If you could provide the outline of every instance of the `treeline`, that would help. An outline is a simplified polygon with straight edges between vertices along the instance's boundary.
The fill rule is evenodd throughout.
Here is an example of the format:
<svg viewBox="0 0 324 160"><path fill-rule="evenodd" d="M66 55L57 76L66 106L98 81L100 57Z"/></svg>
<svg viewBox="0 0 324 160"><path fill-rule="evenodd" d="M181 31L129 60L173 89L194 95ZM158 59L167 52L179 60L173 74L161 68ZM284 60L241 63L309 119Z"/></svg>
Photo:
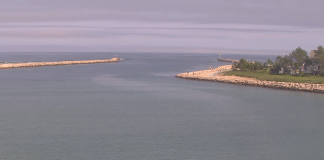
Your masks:
<svg viewBox="0 0 324 160"><path fill-rule="evenodd" d="M317 50L314 50L315 54L314 57L309 57L307 51L299 47L294 50L289 54L284 56L277 56L275 62L274 62L269 59L266 62L262 63L257 61L253 62L249 62L246 60L242 58L238 63L233 63L233 68L238 69L236 70L251 71L255 71L264 69L266 70L270 68L271 69L279 69L283 68L284 72L289 72L293 68L300 70L306 65L306 66L315 65L319 65L320 71L322 73L324 73L324 49L321 45L317 47Z"/></svg>

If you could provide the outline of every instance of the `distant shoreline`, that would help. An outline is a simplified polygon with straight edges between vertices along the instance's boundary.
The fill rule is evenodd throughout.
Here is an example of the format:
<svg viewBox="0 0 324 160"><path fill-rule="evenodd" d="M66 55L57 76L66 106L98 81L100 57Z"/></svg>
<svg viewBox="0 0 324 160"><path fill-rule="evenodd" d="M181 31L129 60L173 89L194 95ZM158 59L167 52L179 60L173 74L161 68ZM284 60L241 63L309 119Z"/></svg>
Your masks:
<svg viewBox="0 0 324 160"><path fill-rule="evenodd" d="M220 66L214 69L198 71L183 73L178 74L176 77L178 78L195 80L204 81L220 82L232 84L242 85L255 86L269 88L286 90L297 91L309 92L320 93L324 93L324 84L320 84L300 83L285 82L267 81L261 81L254 78L243 77L233 76L225 76L221 73L232 69L232 65L223 65L225 66Z"/></svg>
<svg viewBox="0 0 324 160"><path fill-rule="evenodd" d="M67 65L84 64L102 63L108 63L119 62L120 60L120 58L111 58L113 59L95 60L90 60L72 61L66 61L48 62L38 62L20 63L4 63L0 64L0 69L20 68L33 67L50 66L56 66Z"/></svg>

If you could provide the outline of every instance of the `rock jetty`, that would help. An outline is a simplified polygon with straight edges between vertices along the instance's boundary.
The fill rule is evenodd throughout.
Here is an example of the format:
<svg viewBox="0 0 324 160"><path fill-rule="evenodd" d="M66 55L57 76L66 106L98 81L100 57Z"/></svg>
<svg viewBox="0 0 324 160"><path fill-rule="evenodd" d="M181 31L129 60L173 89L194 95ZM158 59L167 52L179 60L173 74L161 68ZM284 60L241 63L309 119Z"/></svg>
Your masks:
<svg viewBox="0 0 324 160"><path fill-rule="evenodd" d="M241 77L235 76L227 76L222 73L223 72L227 70L227 71L232 69L232 65L227 65L223 66L220 66L216 68L208 70L197 71L184 73L181 73L176 76L178 78L189 79L203 81L221 82L226 83L241 85L255 86L262 87L277 89L291 90L296 91L312 92L319 93L324 93L324 84L320 84L300 83L285 82L267 81L261 81L254 78Z"/></svg>
<svg viewBox="0 0 324 160"><path fill-rule="evenodd" d="M97 60L91 60L73 61L66 61L48 62L37 62L19 63L6 63L0 64L0 69L18 68L28 67L32 67L49 66L55 66L66 65L83 64L101 63L109 63L116 62L120 61L120 58L111 58L113 59Z"/></svg>
<svg viewBox="0 0 324 160"><path fill-rule="evenodd" d="M223 59L219 58L221 59L215 59L218 61L229 62L231 62L236 63L234 62L238 63L240 61L238 60L227 59Z"/></svg>

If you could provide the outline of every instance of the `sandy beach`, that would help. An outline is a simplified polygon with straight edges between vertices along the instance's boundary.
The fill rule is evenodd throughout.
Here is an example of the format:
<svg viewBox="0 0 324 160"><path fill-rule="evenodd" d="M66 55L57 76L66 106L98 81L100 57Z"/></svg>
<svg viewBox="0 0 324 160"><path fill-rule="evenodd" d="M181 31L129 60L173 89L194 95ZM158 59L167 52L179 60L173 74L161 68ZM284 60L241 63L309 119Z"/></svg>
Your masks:
<svg viewBox="0 0 324 160"><path fill-rule="evenodd" d="M320 84L298 83L287 82L265 81L261 81L254 78L241 77L235 76L227 76L223 74L223 72L228 71L232 69L232 65L224 65L213 69L197 71L184 73L181 73L176 76L178 78L189 79L203 81L207 81L220 82L233 84L254 86L270 88L276 89L280 89L298 91L311 92L320 93L324 93L324 84Z"/></svg>

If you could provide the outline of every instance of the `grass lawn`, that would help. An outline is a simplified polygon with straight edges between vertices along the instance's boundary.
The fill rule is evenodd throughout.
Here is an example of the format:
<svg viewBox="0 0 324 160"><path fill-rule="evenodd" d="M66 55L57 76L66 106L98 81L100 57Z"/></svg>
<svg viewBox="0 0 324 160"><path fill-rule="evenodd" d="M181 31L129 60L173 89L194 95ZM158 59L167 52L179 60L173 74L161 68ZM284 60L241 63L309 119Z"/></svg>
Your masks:
<svg viewBox="0 0 324 160"><path fill-rule="evenodd" d="M273 75L263 71L256 72L240 71L229 71L224 73L227 75L231 75L243 77L255 78L259 80L266 81L288 82L301 83L324 84L324 77L307 75L301 75L297 76L289 75Z"/></svg>

